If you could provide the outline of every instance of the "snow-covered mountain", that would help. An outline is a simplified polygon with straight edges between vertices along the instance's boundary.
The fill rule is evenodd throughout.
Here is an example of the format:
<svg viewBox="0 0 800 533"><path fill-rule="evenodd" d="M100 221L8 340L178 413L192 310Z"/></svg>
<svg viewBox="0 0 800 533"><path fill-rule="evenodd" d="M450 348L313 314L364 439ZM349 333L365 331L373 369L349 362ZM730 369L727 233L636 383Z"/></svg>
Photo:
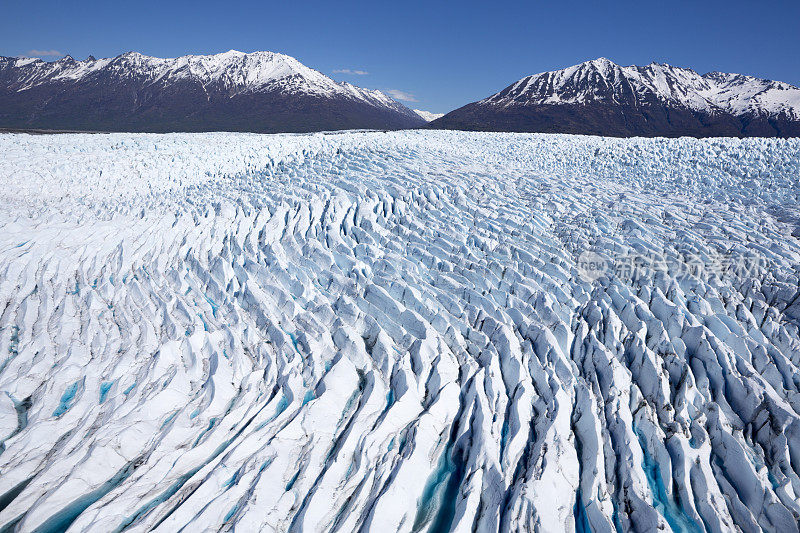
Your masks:
<svg viewBox="0 0 800 533"><path fill-rule="evenodd" d="M645 66L620 66L604 57L561 70L536 74L522 79L494 95L456 110L434 123L434 127L458 127L469 129L587 133L606 135L785 136L800 136L800 89L785 83L736 74L714 72L701 75L690 69L655 63Z"/></svg>
<svg viewBox="0 0 800 533"><path fill-rule="evenodd" d="M132 51L114 58L77 60L68 56L52 63L37 59L0 57L0 127L71 129L179 131L189 130L305 131L350 128L390 128L413 127L423 124L417 114L379 91L360 88L345 82L338 82L286 55L269 52L246 53L231 51L214 55L192 55L168 59L149 57Z"/></svg>
<svg viewBox="0 0 800 533"><path fill-rule="evenodd" d="M430 122L445 115L443 113L435 113L423 110L415 109L413 111L426 121Z"/></svg>
<svg viewBox="0 0 800 533"><path fill-rule="evenodd" d="M0 135L0 532L429 532L796 532L800 518L800 180L800 139L620 139L583 136L422 131L279 136L230 134Z"/></svg>

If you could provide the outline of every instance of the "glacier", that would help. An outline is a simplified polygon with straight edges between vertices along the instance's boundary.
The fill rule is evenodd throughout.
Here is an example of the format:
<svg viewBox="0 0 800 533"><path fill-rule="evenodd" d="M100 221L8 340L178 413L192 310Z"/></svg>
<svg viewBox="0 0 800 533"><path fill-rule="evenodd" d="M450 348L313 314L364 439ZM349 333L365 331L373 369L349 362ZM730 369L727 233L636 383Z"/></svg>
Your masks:
<svg viewBox="0 0 800 533"><path fill-rule="evenodd" d="M0 517L0 531L577 531L797 531L800 517L800 139L623 139L561 135L404 131L268 135L238 134L0 135Z"/></svg>

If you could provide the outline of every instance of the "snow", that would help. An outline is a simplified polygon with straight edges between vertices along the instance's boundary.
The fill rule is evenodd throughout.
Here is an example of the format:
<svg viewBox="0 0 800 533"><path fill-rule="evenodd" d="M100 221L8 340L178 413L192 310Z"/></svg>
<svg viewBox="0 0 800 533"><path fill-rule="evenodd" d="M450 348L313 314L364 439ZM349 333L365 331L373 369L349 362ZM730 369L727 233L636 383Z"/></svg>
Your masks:
<svg viewBox="0 0 800 533"><path fill-rule="evenodd" d="M42 63L42 60L40 58L22 57L18 57L20 58L15 58L14 65L18 67L38 63Z"/></svg>
<svg viewBox="0 0 800 533"><path fill-rule="evenodd" d="M595 101L618 103L628 97L631 89L639 102L646 102L649 98L707 113L724 112L735 114L758 114L770 116L782 115L800 121L800 89L789 84L737 74L711 73L701 75L690 69L655 63L645 66L620 66L605 58L599 58L556 71L544 72L523 78L505 90L486 98L482 102L505 106L539 104L552 105L585 103Z"/></svg>
<svg viewBox="0 0 800 533"><path fill-rule="evenodd" d="M648 531L797 531L800 451L800 310L797 266L800 262L800 139L616 139L586 136L410 131L293 135L210 134L0 135L0 500L0 527L14 523L19 531L157 531L237 529L243 531L482 531L537 530ZM589 271L588 259L614 268Z"/></svg>
<svg viewBox="0 0 800 533"><path fill-rule="evenodd" d="M444 113L435 113L427 111L415 109L413 111L426 121L430 122L444 116Z"/></svg>

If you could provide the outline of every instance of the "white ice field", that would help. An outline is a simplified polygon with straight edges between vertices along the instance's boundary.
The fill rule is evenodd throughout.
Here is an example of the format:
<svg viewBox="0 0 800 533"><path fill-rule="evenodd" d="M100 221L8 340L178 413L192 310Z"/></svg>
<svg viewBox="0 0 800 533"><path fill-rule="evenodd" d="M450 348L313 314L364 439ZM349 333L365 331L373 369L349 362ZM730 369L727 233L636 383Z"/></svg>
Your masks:
<svg viewBox="0 0 800 533"><path fill-rule="evenodd" d="M204 134L0 135L0 531L242 531L432 531L744 531L797 531L800 514L800 140L642 139L427 131L291 135Z"/></svg>

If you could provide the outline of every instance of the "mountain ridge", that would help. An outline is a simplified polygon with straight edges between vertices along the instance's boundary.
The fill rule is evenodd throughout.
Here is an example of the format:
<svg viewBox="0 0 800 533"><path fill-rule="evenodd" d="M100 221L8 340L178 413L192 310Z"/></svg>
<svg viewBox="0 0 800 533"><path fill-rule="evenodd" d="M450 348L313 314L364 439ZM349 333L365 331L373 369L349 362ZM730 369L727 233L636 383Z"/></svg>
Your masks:
<svg viewBox="0 0 800 533"><path fill-rule="evenodd" d="M365 128L392 129L421 126L425 123L416 113L379 91L365 89L329 78L288 55L265 51L246 53L233 50L219 54L158 58L132 51L111 58L76 60L69 55L51 63L40 59L0 57L0 126L57 129L96 129L112 131L217 131L221 130L267 132Z"/></svg>
<svg viewBox="0 0 800 533"><path fill-rule="evenodd" d="M572 133L618 136L796 136L800 135L800 89L787 83L738 74L712 72L701 75L691 69L662 63L624 67L602 57L562 69L527 76L490 96L453 111L432 122L430 126L447 129Z"/></svg>

